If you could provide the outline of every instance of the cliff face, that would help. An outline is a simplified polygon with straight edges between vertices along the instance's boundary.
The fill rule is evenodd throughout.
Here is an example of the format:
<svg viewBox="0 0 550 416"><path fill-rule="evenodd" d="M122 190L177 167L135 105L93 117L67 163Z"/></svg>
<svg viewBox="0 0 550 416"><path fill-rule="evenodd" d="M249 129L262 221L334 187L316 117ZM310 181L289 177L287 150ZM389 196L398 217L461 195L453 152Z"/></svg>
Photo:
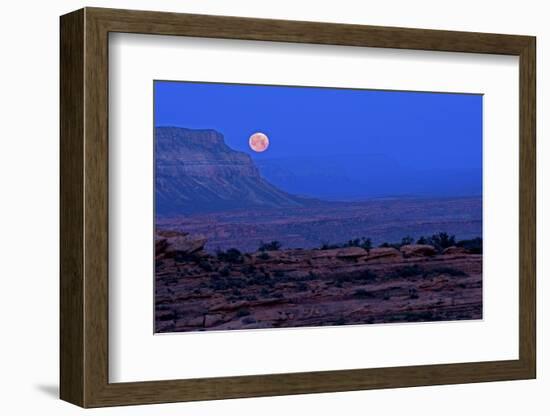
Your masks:
<svg viewBox="0 0 550 416"><path fill-rule="evenodd" d="M249 155L235 151L226 145L222 134L213 130L195 130L171 127L156 127L155 138L156 212L161 215L170 215L197 212L212 212L231 209L249 208L302 206L307 200L285 193L263 179Z"/></svg>

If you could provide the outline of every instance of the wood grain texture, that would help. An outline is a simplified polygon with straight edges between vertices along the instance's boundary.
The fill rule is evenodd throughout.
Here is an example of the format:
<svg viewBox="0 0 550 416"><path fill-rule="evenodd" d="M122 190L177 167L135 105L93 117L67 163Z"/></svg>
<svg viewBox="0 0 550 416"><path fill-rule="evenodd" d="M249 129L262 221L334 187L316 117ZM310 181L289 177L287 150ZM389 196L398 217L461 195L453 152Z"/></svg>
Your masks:
<svg viewBox="0 0 550 416"><path fill-rule="evenodd" d="M83 204L84 189L83 184L84 160L83 155L84 109L84 11L78 11L61 19L60 26L60 115L60 244L60 398L82 406L84 404L83 379L85 372L83 356L84 346L84 322L83 257L84 253Z"/></svg>
<svg viewBox="0 0 550 416"><path fill-rule="evenodd" d="M519 225L520 237L520 262L519 266L520 288L520 297L519 301L520 309L519 326L520 348L520 359L529 370L531 377L536 378L536 42L533 37L528 45L523 49L520 55L520 101L519 105L520 121L520 141L519 145L520 159L520 208L520 221Z"/></svg>
<svg viewBox="0 0 550 416"><path fill-rule="evenodd" d="M62 17L61 22L61 398L84 407L90 407L343 391L534 378L536 373L535 292L535 43L534 37L522 36L380 27L137 11L87 8ZM127 383L108 383L108 62L108 32L118 32L341 45L460 52L516 55L520 57L520 266L519 274L520 294L520 355L519 360L351 370Z"/></svg>

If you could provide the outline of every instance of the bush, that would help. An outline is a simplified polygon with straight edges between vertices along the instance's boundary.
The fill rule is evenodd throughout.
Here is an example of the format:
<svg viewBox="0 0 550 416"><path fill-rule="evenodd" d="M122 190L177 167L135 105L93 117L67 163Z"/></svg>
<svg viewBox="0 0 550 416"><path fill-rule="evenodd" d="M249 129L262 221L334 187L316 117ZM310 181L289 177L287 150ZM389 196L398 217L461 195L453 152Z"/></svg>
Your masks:
<svg viewBox="0 0 550 416"><path fill-rule="evenodd" d="M323 242L321 246L320 245L320 250L324 250L335 249L340 248L340 246L336 244L330 244L327 242Z"/></svg>
<svg viewBox="0 0 550 416"><path fill-rule="evenodd" d="M418 244L427 245L431 245L435 247L438 251L442 251L446 248L456 245L455 236L449 234L445 232L441 232L428 237L422 236L415 242Z"/></svg>
<svg viewBox="0 0 550 416"><path fill-rule="evenodd" d="M355 238L357 239L349 240L347 243L343 244L343 247L357 247L360 245L361 241L359 238Z"/></svg>
<svg viewBox="0 0 550 416"><path fill-rule="evenodd" d="M407 237L403 237L401 242L401 246L405 245L409 245L414 243L414 239L410 236L405 236Z"/></svg>
<svg viewBox="0 0 550 416"><path fill-rule="evenodd" d="M482 248L483 244L482 242L482 238L478 237L477 238L465 240L458 241L456 244L457 246L462 247L469 251L470 253L475 254L482 254Z"/></svg>
<svg viewBox="0 0 550 416"><path fill-rule="evenodd" d="M432 236L432 240L434 244L434 246L439 247L443 249L456 245L455 236L453 235L448 235L447 233L443 232Z"/></svg>
<svg viewBox="0 0 550 416"><path fill-rule="evenodd" d="M227 282L223 279L211 279L209 284L210 288L215 289L213 290L219 291L226 290L230 288Z"/></svg>
<svg viewBox="0 0 550 416"><path fill-rule="evenodd" d="M427 239L428 243L429 244L435 247L438 251L442 251L446 248L456 245L455 237L454 235L450 235L445 232L441 232L437 234L433 234L430 238Z"/></svg>
<svg viewBox="0 0 550 416"><path fill-rule="evenodd" d="M336 249L341 248L356 247L360 247L368 251L372 248L372 242L370 238L362 237L361 238L357 238L349 240L345 243L341 244L330 244L327 242L323 242L321 246L320 245L320 250Z"/></svg>
<svg viewBox="0 0 550 416"><path fill-rule="evenodd" d="M346 243L341 246L343 247L360 247L369 250L372 248L372 243L370 238L360 237L362 238L356 238L352 240L350 240Z"/></svg>
<svg viewBox="0 0 550 416"><path fill-rule="evenodd" d="M416 244L422 245L426 245L429 244L428 241L428 239L423 236L422 236L417 240Z"/></svg>
<svg viewBox="0 0 550 416"><path fill-rule="evenodd" d="M241 268L241 272L245 274L245 275L249 275L255 272L256 270L256 269L252 263Z"/></svg>
<svg viewBox="0 0 550 416"><path fill-rule="evenodd" d="M258 274L250 278L248 282L249 285L267 285L272 284L271 279L264 274L262 274L258 273Z"/></svg>
<svg viewBox="0 0 550 416"><path fill-rule="evenodd" d="M201 267L201 269L207 272L211 272L213 271L213 267L212 266L207 260L202 259L199 263L199 267Z"/></svg>
<svg viewBox="0 0 550 416"><path fill-rule="evenodd" d="M379 245L380 248L394 248L398 249L402 246L398 243L391 243L385 242Z"/></svg>
<svg viewBox="0 0 550 416"><path fill-rule="evenodd" d="M264 243L263 241L260 242L259 251L275 251L279 250L282 246L282 244L278 241L275 240L268 243Z"/></svg>
<svg viewBox="0 0 550 416"><path fill-rule="evenodd" d="M268 253L264 251L264 252L261 253L258 257L259 259L264 260L268 260L270 257Z"/></svg>
<svg viewBox="0 0 550 416"><path fill-rule="evenodd" d="M223 261L225 261L231 263L243 263L243 258L242 254L238 249L234 248L231 248L226 251L218 250L216 253L218 260Z"/></svg>

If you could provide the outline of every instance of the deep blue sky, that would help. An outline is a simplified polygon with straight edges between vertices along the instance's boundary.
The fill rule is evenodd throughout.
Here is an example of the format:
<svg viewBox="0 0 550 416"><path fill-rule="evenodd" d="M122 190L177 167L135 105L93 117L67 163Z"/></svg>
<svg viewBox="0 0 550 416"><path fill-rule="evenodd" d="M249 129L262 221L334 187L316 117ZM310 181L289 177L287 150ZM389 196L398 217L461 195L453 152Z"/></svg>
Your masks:
<svg viewBox="0 0 550 416"><path fill-rule="evenodd" d="M482 95L476 95L297 87L155 81L155 125L214 129L222 133L229 147L249 153L255 158L283 158L291 156L312 156L384 154L404 166L422 166L426 169L437 168L482 168ZM270 148L262 154L253 153L248 146L249 135L257 131L265 132L270 140Z"/></svg>

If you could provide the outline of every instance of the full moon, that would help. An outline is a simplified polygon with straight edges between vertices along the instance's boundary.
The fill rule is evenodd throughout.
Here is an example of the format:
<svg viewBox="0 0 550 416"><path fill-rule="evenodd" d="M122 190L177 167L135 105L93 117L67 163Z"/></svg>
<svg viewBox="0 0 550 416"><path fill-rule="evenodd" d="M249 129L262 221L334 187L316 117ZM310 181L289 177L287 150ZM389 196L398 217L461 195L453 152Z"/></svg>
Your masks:
<svg viewBox="0 0 550 416"><path fill-rule="evenodd" d="M264 152L269 146L269 140L267 136L263 133L259 132L252 134L249 139L249 144L250 148L256 152Z"/></svg>

